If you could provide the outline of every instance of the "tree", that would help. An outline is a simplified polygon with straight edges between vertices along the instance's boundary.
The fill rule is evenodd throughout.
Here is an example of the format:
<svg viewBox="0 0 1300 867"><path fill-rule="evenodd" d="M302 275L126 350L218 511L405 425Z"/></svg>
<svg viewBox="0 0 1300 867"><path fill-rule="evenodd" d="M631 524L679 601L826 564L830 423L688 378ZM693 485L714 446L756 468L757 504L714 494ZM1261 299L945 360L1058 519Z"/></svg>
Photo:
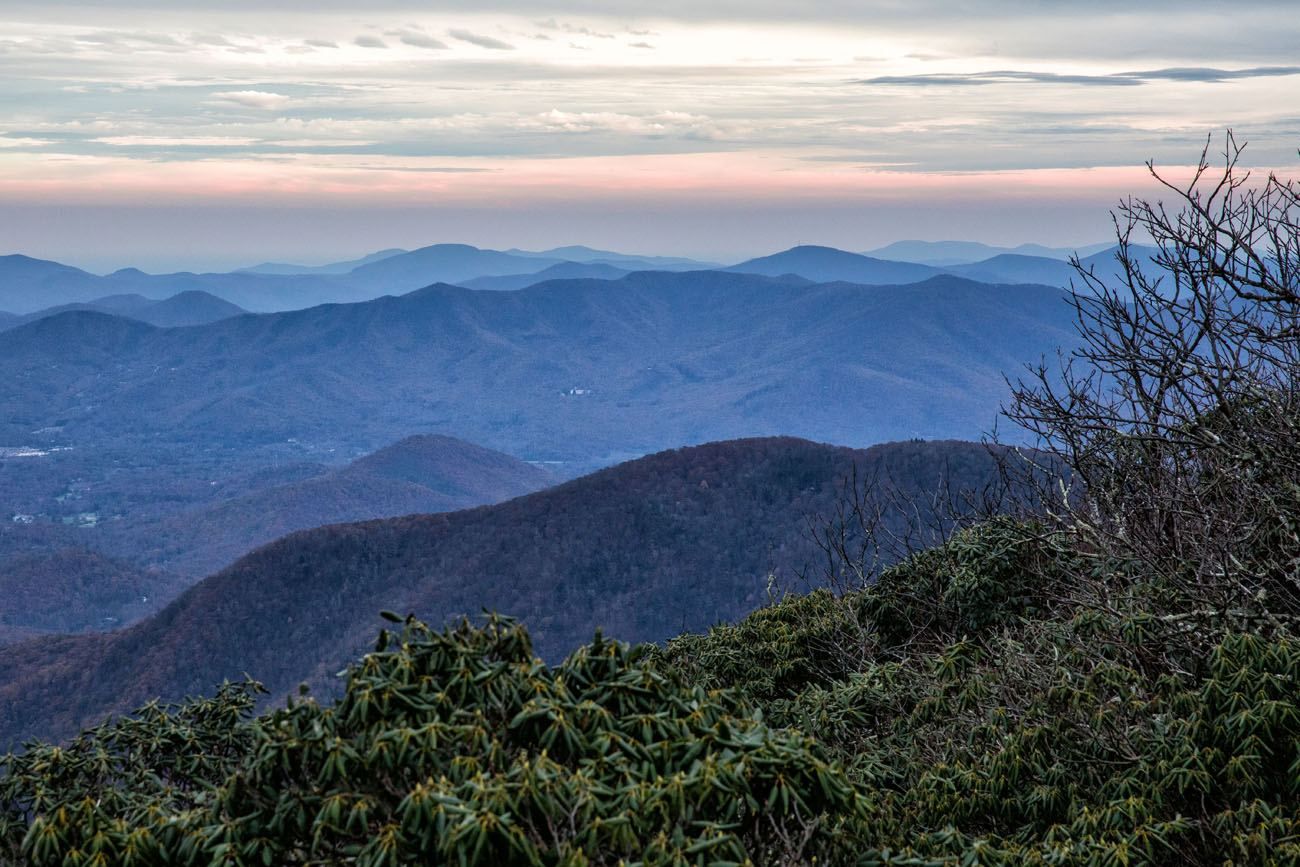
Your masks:
<svg viewBox="0 0 1300 867"><path fill-rule="evenodd" d="M1300 189L1271 173L1262 182L1240 166L1243 145L1228 132L1219 166L1211 165L1209 141L1190 180L1180 184L1148 163L1148 170L1174 202L1130 197L1115 212L1118 274L1103 274L1072 260L1079 275L1071 294L1083 343L1057 367L1043 363L1014 385L1008 415L1037 436L1046 451L1063 459L1071 483L1061 484L1054 500L1057 516L1103 559L1129 563L1135 570L1158 574L1195 604L1223 616L1291 616L1300 610L1300 391ZM1155 245L1148 260L1138 241Z"/></svg>

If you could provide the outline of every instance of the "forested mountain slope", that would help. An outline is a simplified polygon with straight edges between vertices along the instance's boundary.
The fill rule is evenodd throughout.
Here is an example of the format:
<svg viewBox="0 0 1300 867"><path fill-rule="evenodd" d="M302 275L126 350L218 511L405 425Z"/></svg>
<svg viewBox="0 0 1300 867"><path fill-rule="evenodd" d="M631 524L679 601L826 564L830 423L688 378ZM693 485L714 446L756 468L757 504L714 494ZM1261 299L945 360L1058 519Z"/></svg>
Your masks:
<svg viewBox="0 0 1300 867"><path fill-rule="evenodd" d="M39 513L40 457L0 466L0 482L9 496L8 508L32 508L38 514L5 515L0 527L0 598L0 643L52 632L103 631L120 627L153 613L198 579L220 569L261 544L291 532L339 522L456 510L505 500L555 484L553 474L508 455L445 436L412 436L337 468L308 463L272 465L219 481L207 481L211 466L171 467L172 487L164 487L163 475L136 477L115 460L104 461L112 487L89 483L87 474L61 495L70 515ZM73 461L69 475L84 465Z"/></svg>
<svg viewBox="0 0 1300 867"><path fill-rule="evenodd" d="M657 640L742 615L768 599L769 586L803 588L799 575L808 566L815 581L823 558L808 536L810 516L832 514L852 473L915 498L923 515L939 487L980 488L993 478L994 460L985 447L968 443L901 443L857 451L786 438L725 442L657 454L500 505L440 515L421 515L301 531L264 547L194 587L152 618L119 633L39 640L0 649L0 743L30 735L63 736L83 722L155 697L182 698L248 672L282 696L304 680L327 692L337 686L333 673L373 638L379 610L411 611L434 622L487 608L520 615L533 631L539 652L554 659L603 629L629 640Z"/></svg>
<svg viewBox="0 0 1300 867"><path fill-rule="evenodd" d="M107 528L105 544L144 561L192 578L216 571L257 546L294 531L336 523L412 514L450 511L498 502L547 487L557 481L551 474L508 455L445 436L420 435L407 438L338 469L293 482L256 489L243 495L151 521Z"/></svg>

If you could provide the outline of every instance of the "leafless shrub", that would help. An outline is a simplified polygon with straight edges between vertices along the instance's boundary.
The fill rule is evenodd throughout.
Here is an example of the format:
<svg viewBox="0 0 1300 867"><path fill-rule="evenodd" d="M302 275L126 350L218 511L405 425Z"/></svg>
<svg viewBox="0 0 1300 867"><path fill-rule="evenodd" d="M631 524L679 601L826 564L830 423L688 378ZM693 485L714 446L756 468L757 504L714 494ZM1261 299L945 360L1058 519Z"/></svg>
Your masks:
<svg viewBox="0 0 1300 867"><path fill-rule="evenodd" d="M1261 183L1239 165L1243 149L1228 132L1219 166L1211 166L1209 141L1190 180L1179 185L1148 164L1149 171L1174 203L1130 198L1115 212L1117 274L1110 276L1072 261L1079 275L1070 292L1082 345L1055 365L1041 364L1015 383L1007 415L1037 437L1042 450L1063 460L1073 483L1059 485L1043 503L1097 556L1131 564L1133 572L1160 579L1187 601L1224 616L1288 615L1300 610L1300 452L1297 439L1300 405L1296 378L1300 358L1300 189L1271 173ZM1148 239L1156 251L1146 260L1137 243Z"/></svg>

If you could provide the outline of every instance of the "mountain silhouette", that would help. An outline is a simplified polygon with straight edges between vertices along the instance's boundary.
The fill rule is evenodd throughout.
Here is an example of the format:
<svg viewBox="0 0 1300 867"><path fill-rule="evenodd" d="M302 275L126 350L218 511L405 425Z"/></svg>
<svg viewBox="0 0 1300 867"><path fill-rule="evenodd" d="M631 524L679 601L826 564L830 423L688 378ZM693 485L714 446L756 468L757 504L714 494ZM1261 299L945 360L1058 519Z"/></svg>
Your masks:
<svg viewBox="0 0 1300 867"><path fill-rule="evenodd" d="M918 282L943 274L942 270L931 266L878 259L829 247L804 245L795 247L779 253L746 261L725 269L732 272L777 276L794 274L819 283L839 281L870 285L904 284Z"/></svg>

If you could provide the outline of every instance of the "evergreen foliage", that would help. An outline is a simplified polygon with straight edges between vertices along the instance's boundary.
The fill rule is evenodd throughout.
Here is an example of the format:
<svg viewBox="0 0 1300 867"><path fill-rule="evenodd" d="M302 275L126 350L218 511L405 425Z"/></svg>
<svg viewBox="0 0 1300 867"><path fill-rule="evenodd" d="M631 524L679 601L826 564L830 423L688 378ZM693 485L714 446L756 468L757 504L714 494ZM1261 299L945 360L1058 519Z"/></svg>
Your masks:
<svg viewBox="0 0 1300 867"><path fill-rule="evenodd" d="M769 723L810 732L843 764L868 806L845 825L843 864L1290 864L1300 857L1300 641L1286 629L1260 629L1168 609L1169 594L1118 571L1096 580L1076 572L1077 581L1110 591L1110 609L1082 604L1046 617L1031 603L1016 613L1004 603L1014 595L970 592L973 574L1012 578L1009 564L1030 562L1034 570L1064 562L1067 550L1032 526L1001 522L976 528L897 567L877 585L837 599L822 594L784 601L737 624L671 642L657 657L660 665L716 687L736 687L754 697ZM861 664L845 677L824 677L830 659L855 641L863 647ZM772 689L772 669L817 672L797 688ZM1052 574L1048 571L1022 571L1021 588Z"/></svg>
<svg viewBox="0 0 1300 867"><path fill-rule="evenodd" d="M212 804L212 795L247 755L253 743L250 719L261 686L250 682L224 684L214 696L177 705L150 703L129 717L111 721L85 732L65 746L31 743L22 755L5 757L0 785L0 864L124 865L165 863L164 854L178 845L188 824Z"/></svg>
<svg viewBox="0 0 1300 867"><path fill-rule="evenodd" d="M387 865L432 863L565 865L800 862L829 849L842 822L858 812L863 800L814 740L794 730L771 728L731 694L685 686L638 662L639 652L599 636L553 669L534 657L526 630L506 618L490 617L482 628L461 625L439 632L409 620L399 635L381 634L377 648L351 669L346 696L329 708L305 699L252 721L245 719L251 692L245 685L224 688L218 697L171 709L148 707L139 721L118 721L82 735L70 750L41 745L7 761L2 857L30 865L328 864Z"/></svg>

